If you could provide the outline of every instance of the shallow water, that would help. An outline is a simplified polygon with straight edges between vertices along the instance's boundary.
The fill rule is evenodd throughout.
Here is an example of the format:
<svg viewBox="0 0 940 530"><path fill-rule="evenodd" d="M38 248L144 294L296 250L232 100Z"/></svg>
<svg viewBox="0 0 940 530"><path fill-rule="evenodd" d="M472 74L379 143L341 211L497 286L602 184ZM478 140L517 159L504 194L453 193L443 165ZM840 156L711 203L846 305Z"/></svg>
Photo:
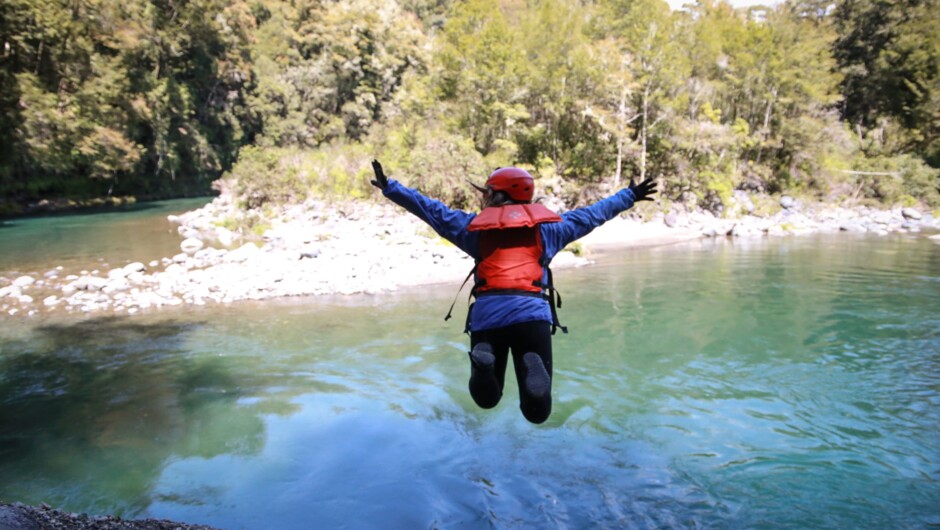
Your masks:
<svg viewBox="0 0 940 530"><path fill-rule="evenodd" d="M230 528L799 528L926 528L940 523L940 247L921 237L857 237L842 235L747 241L719 240L600 255L596 266L555 272L564 300L561 319L573 332L555 337L555 412L544 426L531 426L521 417L512 376L502 403L491 412L477 409L467 394L466 340L456 324L441 321L457 285L435 286L375 296L305 298L163 312L133 317L22 325L22 320L3 322L0 338L0 500L50 504L72 511L166 518Z"/></svg>
<svg viewBox="0 0 940 530"><path fill-rule="evenodd" d="M180 251L180 237L175 226L166 219L168 215L181 213L198 208L209 202L210 198L192 198L161 201L153 201L93 210L85 210L11 219L0 219L0 274L21 273L42 273L56 266L62 266L70 270L109 266L121 266L133 261L148 261L172 256Z"/></svg>

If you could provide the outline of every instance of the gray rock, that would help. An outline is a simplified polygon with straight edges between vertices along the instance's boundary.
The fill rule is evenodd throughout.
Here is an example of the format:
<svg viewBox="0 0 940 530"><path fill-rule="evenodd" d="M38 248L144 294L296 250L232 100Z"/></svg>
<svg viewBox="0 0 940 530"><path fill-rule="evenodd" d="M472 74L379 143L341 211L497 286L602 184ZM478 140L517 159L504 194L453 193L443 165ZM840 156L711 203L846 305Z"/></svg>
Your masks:
<svg viewBox="0 0 940 530"><path fill-rule="evenodd" d="M848 222L840 225L839 229L846 232L853 233L864 233L868 231L866 227L860 223L852 222Z"/></svg>
<svg viewBox="0 0 940 530"><path fill-rule="evenodd" d="M17 278L12 282L12 285L20 288L27 287L34 284L36 281L36 279L28 275L24 275Z"/></svg>
<svg viewBox="0 0 940 530"><path fill-rule="evenodd" d="M71 284L75 289L85 291L99 291L107 285L108 281L107 279L95 276L81 276Z"/></svg>
<svg viewBox="0 0 940 530"><path fill-rule="evenodd" d="M915 220L921 220L923 216L919 211L913 208L903 208L901 212L902 216L906 219Z"/></svg>
<svg viewBox="0 0 940 530"><path fill-rule="evenodd" d="M120 291L125 291L130 288L130 284L127 279L122 277L123 278L113 279L106 285L102 288L102 292L109 294L114 293Z"/></svg>
<svg viewBox="0 0 940 530"><path fill-rule="evenodd" d="M664 222L668 227L672 228L676 226L678 222L677 214L670 212L664 216Z"/></svg>
<svg viewBox="0 0 940 530"><path fill-rule="evenodd" d="M243 262L254 256L258 255L262 250L252 243L247 243L236 249L231 251L225 255L224 261L238 263Z"/></svg>
<svg viewBox="0 0 940 530"><path fill-rule="evenodd" d="M134 262L122 267L126 275L130 275L130 274L142 272L146 270L146 266L140 262Z"/></svg>
<svg viewBox="0 0 940 530"><path fill-rule="evenodd" d="M180 275L185 274L187 269L182 265L177 263L173 263L166 267L165 272L166 274L175 275Z"/></svg>
<svg viewBox="0 0 940 530"><path fill-rule="evenodd" d="M204 247L204 243L202 241L196 238L192 237L187 237L180 245L180 247L183 252L187 254L192 254Z"/></svg>
<svg viewBox="0 0 940 530"><path fill-rule="evenodd" d="M321 249L314 247L309 247L300 251L300 259L312 259L317 258L321 253Z"/></svg>
<svg viewBox="0 0 940 530"><path fill-rule="evenodd" d="M216 232L216 236L219 243L223 246L228 247L232 245L237 237L237 235L230 230L223 227L219 227Z"/></svg>
<svg viewBox="0 0 940 530"><path fill-rule="evenodd" d="M783 208L788 210L794 208L797 204L796 200L792 197L787 195L783 195L780 200L780 206Z"/></svg>

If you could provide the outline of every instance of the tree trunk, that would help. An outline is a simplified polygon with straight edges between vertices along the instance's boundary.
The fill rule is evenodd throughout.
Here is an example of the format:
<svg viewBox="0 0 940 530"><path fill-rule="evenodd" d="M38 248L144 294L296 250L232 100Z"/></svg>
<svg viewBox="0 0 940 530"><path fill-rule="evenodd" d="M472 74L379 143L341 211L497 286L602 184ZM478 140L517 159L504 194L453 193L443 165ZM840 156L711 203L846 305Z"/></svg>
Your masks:
<svg viewBox="0 0 940 530"><path fill-rule="evenodd" d="M758 146L758 151L756 159L756 163L759 165L761 163L763 147L764 142L769 135L769 121L772 113L772 109L777 93L777 88L773 87L771 91L771 97L768 101L764 117L763 126L761 132L761 142Z"/></svg>
<svg viewBox="0 0 940 530"><path fill-rule="evenodd" d="M647 137L648 115L649 99L650 85L648 82L644 90L642 115L641 138L640 180L641 182L645 179L646 173L647 151Z"/></svg>
<svg viewBox="0 0 940 530"><path fill-rule="evenodd" d="M623 150L626 125L626 90L622 90L618 112L619 116L619 127L617 139L618 143L617 148L618 149L617 154L616 173L614 183L614 189L619 189L622 178Z"/></svg>

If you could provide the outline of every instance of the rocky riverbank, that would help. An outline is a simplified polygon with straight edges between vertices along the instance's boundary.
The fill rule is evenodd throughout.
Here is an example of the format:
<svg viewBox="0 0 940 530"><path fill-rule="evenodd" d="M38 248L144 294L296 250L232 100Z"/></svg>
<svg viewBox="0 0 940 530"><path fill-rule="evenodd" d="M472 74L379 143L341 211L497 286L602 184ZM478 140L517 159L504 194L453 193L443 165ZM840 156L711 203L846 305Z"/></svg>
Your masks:
<svg viewBox="0 0 940 530"><path fill-rule="evenodd" d="M135 262L104 270L65 271L62 267L13 275L0 273L0 310L6 317L27 317L56 313L108 313L131 314L160 307L220 303L304 295L370 293L414 285L460 281L472 267L472 260L412 216L391 204L366 202L335 204L313 201L283 209L266 224L260 236L235 232L225 226L246 224L235 220L244 215L224 195L203 208L169 219L179 226L180 253L147 263ZM940 231L940 220L911 208L886 210L809 205L784 196L776 213L764 217L747 214L735 219L722 219L702 211L662 214L641 222L634 213L615 219L583 238L574 251L558 254L552 268L586 265L589 251L607 247L665 244L706 237L777 237L824 232L841 232L885 234L896 232Z"/></svg>
<svg viewBox="0 0 940 530"><path fill-rule="evenodd" d="M0 530L218 530L212 527L201 525L193 525L165 520L151 519L126 520L113 516L92 516L61 511L52 508L46 505L36 506L23 505L19 503L9 504L0 502Z"/></svg>

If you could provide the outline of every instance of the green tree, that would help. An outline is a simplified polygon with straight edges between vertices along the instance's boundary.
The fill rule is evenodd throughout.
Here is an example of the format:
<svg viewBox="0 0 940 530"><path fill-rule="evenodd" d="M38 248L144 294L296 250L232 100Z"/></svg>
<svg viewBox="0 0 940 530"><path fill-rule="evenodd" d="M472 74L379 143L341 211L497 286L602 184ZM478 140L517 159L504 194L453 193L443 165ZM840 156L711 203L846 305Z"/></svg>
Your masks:
<svg viewBox="0 0 940 530"><path fill-rule="evenodd" d="M293 145L311 147L340 138L361 139L372 124L381 119L384 106L391 100L408 71L425 68L425 38L415 20L402 11L396 3L366 0L322 4L318 2L272 3L266 10L253 51L258 74L258 83L251 96L251 104L263 133L260 144L278 146Z"/></svg>
<svg viewBox="0 0 940 530"><path fill-rule="evenodd" d="M664 151L663 139L668 136L670 119L686 105L684 80L689 76L689 63L679 44L677 17L663 0L644 0L638 1L608 0L601 3L598 17L597 30L601 36L614 39L630 69L632 84L629 94L630 107L636 110L635 139L638 145L639 160L635 164L639 179L644 179L649 171L650 155L658 159ZM618 72L617 76L623 79L623 74ZM622 91L628 86L620 84Z"/></svg>
<svg viewBox="0 0 940 530"><path fill-rule="evenodd" d="M517 124L530 118L524 103L529 94L527 85L522 82L526 74L525 57L519 44L519 32L513 29L496 0L470 0L456 4L445 25L436 48L434 68L438 98L448 109L452 126L468 135L472 140L477 150L485 156L497 152L505 153L502 158L514 159L516 147L510 140L512 129Z"/></svg>
<svg viewBox="0 0 940 530"><path fill-rule="evenodd" d="M882 133L895 132L902 135L897 143L902 150L914 149L936 167L940 167L940 80L940 4L935 0L841 0L835 9L834 20L839 35L833 49L843 76L842 89L845 100L842 110L843 117L859 129L882 128ZM901 128L884 127L885 119L898 122Z"/></svg>

